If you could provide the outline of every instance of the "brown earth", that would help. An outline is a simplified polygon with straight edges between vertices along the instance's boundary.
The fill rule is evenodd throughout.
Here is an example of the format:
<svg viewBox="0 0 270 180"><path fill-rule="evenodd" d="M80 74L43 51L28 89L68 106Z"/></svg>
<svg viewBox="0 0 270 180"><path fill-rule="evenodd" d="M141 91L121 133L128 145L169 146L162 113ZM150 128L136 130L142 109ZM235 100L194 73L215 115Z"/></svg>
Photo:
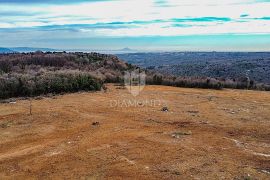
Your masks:
<svg viewBox="0 0 270 180"><path fill-rule="evenodd" d="M147 86L136 99L126 90L109 84L107 92L69 94L52 98L45 98L41 100L33 100L33 115L29 116L29 100L24 100L8 104L0 104L0 179L155 179L270 179L270 92L236 90L224 90L220 91L212 90L189 89L159 86ZM167 107L169 111L162 111L162 107Z"/></svg>

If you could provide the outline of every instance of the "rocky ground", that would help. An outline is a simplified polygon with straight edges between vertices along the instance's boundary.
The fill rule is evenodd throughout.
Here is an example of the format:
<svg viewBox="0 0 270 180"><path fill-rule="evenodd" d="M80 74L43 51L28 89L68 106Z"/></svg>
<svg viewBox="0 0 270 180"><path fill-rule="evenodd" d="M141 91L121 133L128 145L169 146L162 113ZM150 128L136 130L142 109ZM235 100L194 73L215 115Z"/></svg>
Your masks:
<svg viewBox="0 0 270 180"><path fill-rule="evenodd" d="M270 179L270 92L236 90L212 90L190 89L160 86L146 86L138 97L133 97L127 90L110 84L106 92L69 94L52 98L37 99L32 101L32 115L29 115L29 100L24 100L0 105L0 179L139 179Z"/></svg>

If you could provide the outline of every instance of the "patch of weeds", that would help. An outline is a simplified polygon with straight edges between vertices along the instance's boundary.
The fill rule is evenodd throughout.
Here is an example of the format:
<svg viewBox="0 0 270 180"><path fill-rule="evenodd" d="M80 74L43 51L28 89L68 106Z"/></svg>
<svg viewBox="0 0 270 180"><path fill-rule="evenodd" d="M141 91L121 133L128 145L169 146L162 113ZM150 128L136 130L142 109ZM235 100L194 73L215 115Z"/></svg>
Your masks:
<svg viewBox="0 0 270 180"><path fill-rule="evenodd" d="M178 171L174 171L171 173L178 176L182 174Z"/></svg>
<svg viewBox="0 0 270 180"><path fill-rule="evenodd" d="M161 110L161 111L166 112L170 111L169 110L168 107L163 107Z"/></svg>
<svg viewBox="0 0 270 180"><path fill-rule="evenodd" d="M243 180L251 180L253 179L249 176L245 176L244 178L243 176Z"/></svg>
<svg viewBox="0 0 270 180"><path fill-rule="evenodd" d="M181 136L185 136L192 135L192 132L190 131L186 131L182 132L175 132L170 135L174 138L180 138Z"/></svg>
<svg viewBox="0 0 270 180"><path fill-rule="evenodd" d="M186 112L196 114L200 112L198 111L192 110L194 111L191 110Z"/></svg>
<svg viewBox="0 0 270 180"><path fill-rule="evenodd" d="M11 126L11 123L9 122L5 122L1 124L0 127L4 129L5 129Z"/></svg>
<svg viewBox="0 0 270 180"><path fill-rule="evenodd" d="M116 87L116 89L121 90L126 89L126 87L124 86L118 86L120 87Z"/></svg>
<svg viewBox="0 0 270 180"><path fill-rule="evenodd" d="M233 178L236 180L253 180L255 178L253 178L248 174L249 175L245 175L237 178Z"/></svg>
<svg viewBox="0 0 270 180"><path fill-rule="evenodd" d="M8 103L12 104L16 103L16 99L10 98L11 99L6 99L0 100L0 103L7 104Z"/></svg>

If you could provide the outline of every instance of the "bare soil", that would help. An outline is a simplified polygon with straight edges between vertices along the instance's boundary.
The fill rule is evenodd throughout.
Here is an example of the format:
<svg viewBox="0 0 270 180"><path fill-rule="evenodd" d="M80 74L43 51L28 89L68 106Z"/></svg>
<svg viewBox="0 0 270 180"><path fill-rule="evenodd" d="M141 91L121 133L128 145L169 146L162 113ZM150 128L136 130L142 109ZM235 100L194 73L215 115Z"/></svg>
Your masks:
<svg viewBox="0 0 270 180"><path fill-rule="evenodd" d="M32 101L32 115L29 115L29 100L23 100L7 104L0 104L0 179L270 179L270 92L236 90L212 90L190 89L160 86L146 86L139 96L134 97L125 89L109 84L106 92L68 94L52 98L47 98Z"/></svg>

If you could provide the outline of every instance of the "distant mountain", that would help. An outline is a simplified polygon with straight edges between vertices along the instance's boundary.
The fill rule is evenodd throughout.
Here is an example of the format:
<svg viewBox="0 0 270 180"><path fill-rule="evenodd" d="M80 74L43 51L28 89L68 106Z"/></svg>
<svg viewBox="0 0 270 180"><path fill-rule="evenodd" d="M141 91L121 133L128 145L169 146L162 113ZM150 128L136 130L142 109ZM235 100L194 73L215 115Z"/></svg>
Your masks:
<svg viewBox="0 0 270 180"><path fill-rule="evenodd" d="M84 52L96 52L104 54L116 54L114 55L118 54L122 54L133 53L139 52L137 50L131 49L127 47L126 48L120 49L113 49L109 50L111 49L105 50L94 49L90 50L81 50ZM73 52L77 50L72 50Z"/></svg>
<svg viewBox="0 0 270 180"><path fill-rule="evenodd" d="M10 50L12 49L4 48L0 47L0 53L14 53L16 51Z"/></svg>
<svg viewBox="0 0 270 180"><path fill-rule="evenodd" d="M95 50L77 49L72 49L66 50L65 51L70 52L96 52L108 54L118 54L129 53L138 52L135 50L131 49L127 47L122 49L116 50ZM28 47L10 47L5 49L9 49L12 52L19 52L21 53L26 52L24 53L31 52L41 51L44 52L56 52L63 51L65 50L63 50L48 48L29 47Z"/></svg>
<svg viewBox="0 0 270 180"><path fill-rule="evenodd" d="M48 52L59 51L59 50L48 48L44 48L30 47L14 47L12 48L8 48L12 50L12 51L23 52L32 52L39 51Z"/></svg>
<svg viewBox="0 0 270 180"><path fill-rule="evenodd" d="M127 47L119 50L117 51L135 51Z"/></svg>

